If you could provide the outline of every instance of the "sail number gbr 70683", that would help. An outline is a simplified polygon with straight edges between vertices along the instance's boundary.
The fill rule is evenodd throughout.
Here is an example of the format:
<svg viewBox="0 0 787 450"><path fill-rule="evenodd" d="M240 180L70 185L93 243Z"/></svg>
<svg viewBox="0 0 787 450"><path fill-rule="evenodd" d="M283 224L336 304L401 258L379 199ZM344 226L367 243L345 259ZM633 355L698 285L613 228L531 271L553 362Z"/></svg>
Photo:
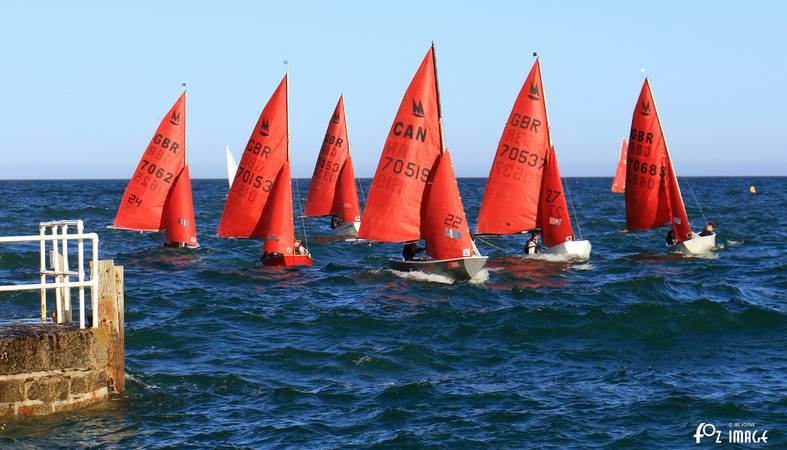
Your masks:
<svg viewBox="0 0 787 450"><path fill-rule="evenodd" d="M404 160L395 158L389 156L385 156L385 162L382 168L383 172L387 170L397 175L401 175L425 182L428 180L430 172L430 168L424 167L412 162L405 162Z"/></svg>

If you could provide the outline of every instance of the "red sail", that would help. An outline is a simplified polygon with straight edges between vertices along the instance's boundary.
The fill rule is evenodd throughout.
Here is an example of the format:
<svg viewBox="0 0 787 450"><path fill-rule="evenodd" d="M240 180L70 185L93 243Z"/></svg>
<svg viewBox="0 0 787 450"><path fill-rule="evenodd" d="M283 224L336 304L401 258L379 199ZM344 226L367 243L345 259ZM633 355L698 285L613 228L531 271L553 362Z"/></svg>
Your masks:
<svg viewBox="0 0 787 450"><path fill-rule="evenodd" d="M255 233L264 236L264 251L288 255L293 253L294 237L293 209L292 198L292 186L289 159L284 164L275 180L267 202L262 213L258 228Z"/></svg>
<svg viewBox="0 0 787 450"><path fill-rule="evenodd" d="M287 90L287 76L285 76L262 111L245 149L226 201L218 231L218 236L229 237L259 238L264 236L259 227L262 214L277 177L280 173L288 155Z"/></svg>
<svg viewBox="0 0 787 450"><path fill-rule="evenodd" d="M426 241L426 253L434 259L447 259L473 256L473 246L449 151L445 151L436 163L436 166L432 172L424 194L424 199L421 209L422 223L421 221L422 234Z"/></svg>
<svg viewBox="0 0 787 450"><path fill-rule="evenodd" d="M625 191L627 228L632 231L653 229L664 225L677 217L680 222L680 228L689 227L688 220L682 219L686 214L672 167L660 121L648 80L645 79L633 116L627 154L626 179L626 187ZM685 233L675 233L679 241L685 240Z"/></svg>
<svg viewBox="0 0 787 450"><path fill-rule="evenodd" d="M161 222L161 229L165 231L167 243L180 243L195 247L198 245L196 237L196 231L189 168L187 164L176 179L163 208L163 214Z"/></svg>
<svg viewBox="0 0 787 450"><path fill-rule="evenodd" d="M666 155L667 176L668 180L667 187L669 206L671 213L672 226L675 233L676 241L681 242L692 238L691 233L692 232L683 201L675 172L668 152Z"/></svg>
<svg viewBox="0 0 787 450"><path fill-rule="evenodd" d="M666 148L660 124L652 96L648 80L646 78L633 114L627 157L627 172L625 193L627 226L628 230L646 230L662 226L670 220L663 180L666 172L665 161Z"/></svg>
<svg viewBox="0 0 787 450"><path fill-rule="evenodd" d="M343 222L355 222L360 213L353 169L349 153L349 143L344 106L343 96L340 97L328 126L313 174L308 193L304 212L305 216L323 216L331 214L341 215Z"/></svg>
<svg viewBox="0 0 787 450"><path fill-rule="evenodd" d="M119 228L147 231L160 231L164 204L177 177L185 167L186 137L186 108L184 91L163 119L142 157L123 195L113 226Z"/></svg>
<svg viewBox="0 0 787 450"><path fill-rule="evenodd" d="M558 245L574 238L566 201L554 148L550 148L547 155L546 164L543 174L540 194L538 216L538 225L541 230L543 246L548 247Z"/></svg>
<svg viewBox="0 0 787 450"><path fill-rule="evenodd" d="M339 180L336 189L331 210L331 214L335 214L340 216L343 223L350 223L360 221L360 209L354 171L350 155L348 155L339 176Z"/></svg>
<svg viewBox="0 0 787 450"><path fill-rule="evenodd" d="M616 193L621 193L625 191L626 179L626 171L627 149L628 146L625 137L622 141L622 145L620 153L620 158L617 167L616 171L611 188L611 192Z"/></svg>
<svg viewBox="0 0 787 450"><path fill-rule="evenodd" d="M532 229L536 227L539 194L546 153L549 147L549 132L545 99L539 62L537 58L516 100L499 143L487 183L478 220L477 231L483 234L512 234Z"/></svg>
<svg viewBox="0 0 787 450"><path fill-rule="evenodd" d="M388 136L371 186L358 237L371 240L390 242L400 242L421 239L421 206L424 190L431 171L442 150L442 144L433 49L429 49L405 94Z"/></svg>

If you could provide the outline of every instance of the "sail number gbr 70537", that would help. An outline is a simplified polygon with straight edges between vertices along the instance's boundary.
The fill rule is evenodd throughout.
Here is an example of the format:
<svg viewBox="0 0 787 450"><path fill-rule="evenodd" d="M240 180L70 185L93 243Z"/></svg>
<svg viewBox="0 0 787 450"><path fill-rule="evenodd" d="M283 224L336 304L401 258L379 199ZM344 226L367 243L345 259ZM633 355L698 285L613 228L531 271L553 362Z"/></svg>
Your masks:
<svg viewBox="0 0 787 450"><path fill-rule="evenodd" d="M536 153L530 153L529 151L510 146L506 144L501 144L502 149L498 156L502 157L507 155L508 159L519 163L526 164L531 167L536 167L538 164L540 158L541 160L541 164L539 168L543 168L545 165L545 158L540 156Z"/></svg>
<svg viewBox="0 0 787 450"><path fill-rule="evenodd" d="M412 162L405 162L404 160L386 156L385 159L386 160L382 168L383 172L387 170L397 175L401 175L425 182L427 181L430 173L430 168L424 167Z"/></svg>

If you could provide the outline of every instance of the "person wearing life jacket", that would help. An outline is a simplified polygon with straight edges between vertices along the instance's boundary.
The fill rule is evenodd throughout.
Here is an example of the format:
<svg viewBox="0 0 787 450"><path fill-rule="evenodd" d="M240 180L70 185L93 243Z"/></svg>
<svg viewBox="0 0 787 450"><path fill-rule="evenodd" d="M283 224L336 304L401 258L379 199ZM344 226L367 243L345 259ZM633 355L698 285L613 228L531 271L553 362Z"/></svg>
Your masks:
<svg viewBox="0 0 787 450"><path fill-rule="evenodd" d="M530 232L530 237L525 244L524 250L526 255L532 255L537 254L540 246L538 242L539 234L538 230L534 230Z"/></svg>
<svg viewBox="0 0 787 450"><path fill-rule="evenodd" d="M421 252L425 250L425 248L421 248L417 246L417 242L413 241L412 242L408 242L404 245L402 254L405 261L411 261L415 259L417 253Z"/></svg>
<svg viewBox="0 0 787 450"><path fill-rule="evenodd" d="M703 230L699 234L699 236L710 236L715 234L715 224L712 222L708 222Z"/></svg>
<svg viewBox="0 0 787 450"><path fill-rule="evenodd" d="M294 251L296 255L308 255L310 254L308 250L303 246L301 240L297 238L294 242Z"/></svg>
<svg viewBox="0 0 787 450"><path fill-rule="evenodd" d="M331 229L335 229L339 228L342 224L341 216L333 214L331 217L330 223Z"/></svg>
<svg viewBox="0 0 787 450"><path fill-rule="evenodd" d="M676 236L674 230L675 229L670 228L665 238L665 239L667 246L671 246L676 244L677 243Z"/></svg>

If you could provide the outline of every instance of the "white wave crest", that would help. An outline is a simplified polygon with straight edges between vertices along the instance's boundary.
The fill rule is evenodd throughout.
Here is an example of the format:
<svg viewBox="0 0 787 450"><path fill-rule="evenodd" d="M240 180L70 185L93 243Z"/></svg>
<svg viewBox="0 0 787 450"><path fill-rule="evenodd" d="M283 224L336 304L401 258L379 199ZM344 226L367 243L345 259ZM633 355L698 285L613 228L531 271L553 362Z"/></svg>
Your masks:
<svg viewBox="0 0 787 450"><path fill-rule="evenodd" d="M415 281L423 281L436 283L443 284L452 284L455 282L452 278L441 275L433 274L429 274L424 272L418 271L400 271L392 269L387 269L392 273L401 278L414 280Z"/></svg>

